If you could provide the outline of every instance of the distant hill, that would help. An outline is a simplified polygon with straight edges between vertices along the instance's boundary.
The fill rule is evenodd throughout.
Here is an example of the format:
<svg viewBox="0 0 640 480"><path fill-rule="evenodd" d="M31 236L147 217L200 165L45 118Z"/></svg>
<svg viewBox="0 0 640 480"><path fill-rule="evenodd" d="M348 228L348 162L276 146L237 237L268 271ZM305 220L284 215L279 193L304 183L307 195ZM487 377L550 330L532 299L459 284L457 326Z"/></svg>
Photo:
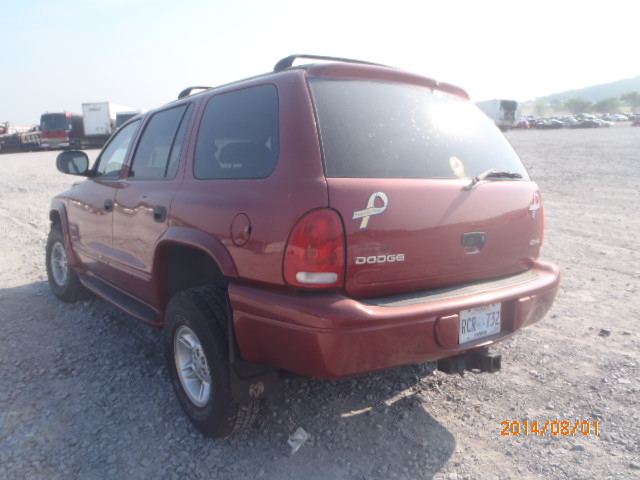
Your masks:
<svg viewBox="0 0 640 480"><path fill-rule="evenodd" d="M543 97L536 98L533 102L543 102L547 103L564 102L572 98L578 98L594 102L609 98L618 98L625 93L634 92L640 92L640 76L632 78L625 79L609 83L573 90L553 94Z"/></svg>

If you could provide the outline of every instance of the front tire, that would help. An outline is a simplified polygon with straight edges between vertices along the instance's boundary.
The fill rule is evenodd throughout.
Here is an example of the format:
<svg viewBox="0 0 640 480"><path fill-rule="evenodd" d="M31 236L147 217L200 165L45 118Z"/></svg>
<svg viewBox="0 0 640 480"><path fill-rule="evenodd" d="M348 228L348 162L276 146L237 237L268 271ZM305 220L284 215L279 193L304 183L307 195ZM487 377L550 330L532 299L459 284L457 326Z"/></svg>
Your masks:
<svg viewBox="0 0 640 480"><path fill-rule="evenodd" d="M82 285L76 273L70 265L67 250L65 246L63 234L59 226L53 226L49 233L46 249L46 264L48 281L51 289L55 296L64 302L71 303L88 298L90 295L89 291Z"/></svg>
<svg viewBox="0 0 640 480"><path fill-rule="evenodd" d="M242 403L233 400L231 389L231 376L230 372L227 303L226 293L221 289L211 286L202 286L179 293L170 301L166 312L163 338L166 362L171 382L181 407L198 430L207 437L220 438L228 436L252 424L259 410L260 403L257 399Z"/></svg>

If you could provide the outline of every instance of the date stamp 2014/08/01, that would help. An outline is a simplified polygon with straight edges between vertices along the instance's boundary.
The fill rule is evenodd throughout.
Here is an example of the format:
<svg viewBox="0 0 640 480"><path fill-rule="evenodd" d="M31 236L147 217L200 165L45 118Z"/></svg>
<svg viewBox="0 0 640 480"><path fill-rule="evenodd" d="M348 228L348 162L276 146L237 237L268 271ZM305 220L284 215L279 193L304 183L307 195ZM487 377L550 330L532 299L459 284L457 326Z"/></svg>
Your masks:
<svg viewBox="0 0 640 480"><path fill-rule="evenodd" d="M501 421L502 428L501 435L511 436L524 435L530 435L547 436L551 435L576 436L581 435L585 436L590 435L599 435L599 421L594 421L590 422L585 420L567 421L550 420L542 421L530 421L526 420L522 421Z"/></svg>

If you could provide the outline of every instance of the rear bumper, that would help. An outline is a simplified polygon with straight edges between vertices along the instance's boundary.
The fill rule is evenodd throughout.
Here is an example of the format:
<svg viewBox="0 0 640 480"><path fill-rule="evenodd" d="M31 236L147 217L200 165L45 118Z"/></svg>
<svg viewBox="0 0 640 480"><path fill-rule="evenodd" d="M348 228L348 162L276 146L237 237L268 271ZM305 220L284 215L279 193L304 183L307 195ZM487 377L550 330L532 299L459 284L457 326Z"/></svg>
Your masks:
<svg viewBox="0 0 640 480"><path fill-rule="evenodd" d="M552 305L559 287L560 273L554 265L537 261L528 272L497 280L459 287L377 299L355 300L336 293L328 294L277 292L249 286L233 285L229 288L238 345L245 361L265 363L304 375L325 378L333 378L368 372L406 364L436 360L458 355L502 341L518 330L542 319ZM502 303L501 333L463 344L458 343L459 311L498 302Z"/></svg>

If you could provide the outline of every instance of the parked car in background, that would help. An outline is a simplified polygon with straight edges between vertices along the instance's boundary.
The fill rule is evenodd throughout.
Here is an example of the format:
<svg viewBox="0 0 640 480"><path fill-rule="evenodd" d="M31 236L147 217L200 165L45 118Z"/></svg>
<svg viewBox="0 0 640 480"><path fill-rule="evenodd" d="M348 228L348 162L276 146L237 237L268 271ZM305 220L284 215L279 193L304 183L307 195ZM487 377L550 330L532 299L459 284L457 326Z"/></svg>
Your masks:
<svg viewBox="0 0 640 480"><path fill-rule="evenodd" d="M540 129L557 129L561 128L565 125L562 121L555 119L550 119L537 123L535 128Z"/></svg>
<svg viewBox="0 0 640 480"><path fill-rule="evenodd" d="M573 128L597 128L601 126L599 121L594 118L595 119L587 119L579 121L575 124L574 123Z"/></svg>
<svg viewBox="0 0 640 480"><path fill-rule="evenodd" d="M526 118L522 117L516 121L512 128L517 129L526 129L530 128L529 122L528 122Z"/></svg>
<svg viewBox="0 0 640 480"><path fill-rule="evenodd" d="M614 121L628 121L629 119L630 118L626 116L621 114L614 114L609 117L609 120Z"/></svg>
<svg viewBox="0 0 640 480"><path fill-rule="evenodd" d="M597 119L596 121L598 122L600 127L604 127L606 128L615 126L615 123L612 121L610 121L602 119Z"/></svg>
<svg viewBox="0 0 640 480"><path fill-rule="evenodd" d="M566 116L561 119L565 127L570 128L574 126L579 122L575 117L571 116Z"/></svg>

